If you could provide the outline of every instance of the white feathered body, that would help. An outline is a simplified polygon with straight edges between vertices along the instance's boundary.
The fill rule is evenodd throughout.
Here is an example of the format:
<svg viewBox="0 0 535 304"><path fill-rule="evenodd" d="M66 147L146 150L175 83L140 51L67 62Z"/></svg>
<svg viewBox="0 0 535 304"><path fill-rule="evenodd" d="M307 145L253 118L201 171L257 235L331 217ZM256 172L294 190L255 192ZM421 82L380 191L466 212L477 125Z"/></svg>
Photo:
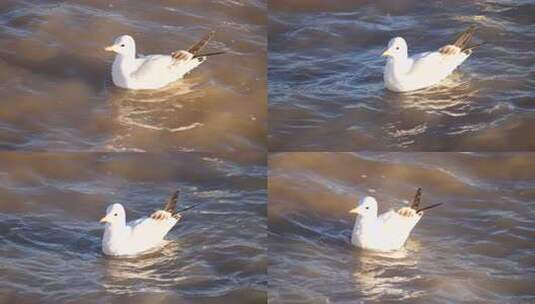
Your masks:
<svg viewBox="0 0 535 304"><path fill-rule="evenodd" d="M386 89L396 92L406 92L425 88L437 84L448 76L462 63L470 56L462 51L455 54L443 54L439 52L428 52L415 55L408 58L401 59L397 58L388 58L384 71L384 81Z"/></svg>
<svg viewBox="0 0 535 304"><path fill-rule="evenodd" d="M153 55L137 58L118 54L115 58L112 67L112 79L114 84L119 87L130 89L158 89L182 78L189 72L200 65L205 59L205 57L199 57L188 60L175 60L169 55Z"/></svg>
<svg viewBox="0 0 535 304"><path fill-rule="evenodd" d="M105 254L113 256L128 255L133 255L145 252L161 244L166 235L175 225L179 221L173 217L162 220L157 220L148 217L144 217L126 224L121 227L113 227L109 224L106 225L102 242L102 249Z"/></svg>
<svg viewBox="0 0 535 304"><path fill-rule="evenodd" d="M378 216L369 217L358 216L355 223L351 239L352 244L361 248L382 251L390 251L399 249L404 245L412 230L422 217L421 214L409 217L401 215L393 210L391 210Z"/></svg>

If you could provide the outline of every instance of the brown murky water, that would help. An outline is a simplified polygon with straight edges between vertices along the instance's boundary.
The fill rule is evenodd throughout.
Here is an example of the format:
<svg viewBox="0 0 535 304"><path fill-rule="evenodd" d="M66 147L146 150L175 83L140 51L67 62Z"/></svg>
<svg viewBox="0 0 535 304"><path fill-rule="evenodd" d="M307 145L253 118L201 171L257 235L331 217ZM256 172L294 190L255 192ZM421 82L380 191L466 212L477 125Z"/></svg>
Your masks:
<svg viewBox="0 0 535 304"><path fill-rule="evenodd" d="M535 150L533 37L535 4L533 0L507 1L367 1L317 0L269 1L269 60L267 51L268 7L266 0L128 0L89 0L61 1L1 0L0 5L0 101L0 222L0 304L7 303L144 303L521 303L535 303L535 153L280 153L269 156L269 192L266 162L267 141L273 151L338 151ZM383 90L381 51L393 35L405 36L413 53L436 48L470 24L478 25L477 41L486 43L442 85L412 94L394 94ZM217 32L207 50L227 52L210 58L184 79L158 91L131 91L113 87L110 74L113 56L102 49L121 33L134 36L140 54L167 53L190 46L211 29ZM98 222L108 204L119 201L126 207L128 220L141 217L160 207L174 189L181 188L181 205L202 204L184 214L183 220L168 235L169 242L161 251L131 259L113 259L103 256L100 245L103 228ZM364 194L377 196L381 211L400 206L413 196L417 187L423 187L425 203L441 202L445 205L427 212L402 250L384 255L356 249L348 244L354 218L347 213ZM269 131L267 123L268 62L269 66Z"/></svg>
<svg viewBox="0 0 535 304"><path fill-rule="evenodd" d="M171 151L228 151L265 150L266 137L266 1L179 1L143 1L102 1L98 0L62 1L7 1L0 2L0 94L2 102L0 113L0 148L14 150ZM111 82L111 64L114 55L103 51L103 47L110 44L120 34L130 34L136 40L138 51L144 54L158 54L189 47L210 30L216 30L216 36L207 48L212 51L224 50L228 54L212 57L182 80L163 90L138 92L115 88Z"/></svg>
<svg viewBox="0 0 535 304"><path fill-rule="evenodd" d="M21 153L1 152L0 160L0 303L143 303L266 303L266 221L266 167L264 155L243 153L239 156L212 154L90 153ZM170 242L159 251L149 255L127 259L107 258L101 252L102 225L98 222L110 202L121 202L125 207L128 219L136 219L162 207L166 199L177 188L181 189L180 206L189 206L200 203L198 207L185 212L182 220L165 238Z"/></svg>
<svg viewBox="0 0 535 304"><path fill-rule="evenodd" d="M290 1L269 1L269 58L268 69L270 121L270 149L274 151L484 151L535 151L534 115L535 69L533 51L535 47L535 2L531 0L515 1L422 1L414 0L392 1L320 1L316 0ZM383 88L383 72L385 61L380 55L391 37L402 36L407 40L410 54L437 49L470 25L477 25L474 43L485 42L458 70L439 86L409 94L390 93Z"/></svg>
<svg viewBox="0 0 535 304"><path fill-rule="evenodd" d="M334 153L283 153L270 156L269 183L269 303L531 303L535 302L534 276L535 266L535 154L523 153L500 154L410 153L370 153L364 154ZM404 249L390 254L376 254L351 247L349 241L355 218L348 213L363 195L374 195L379 201L379 212L401 206L412 198L417 187L422 187L425 205L441 201L444 205L429 211L415 228Z"/></svg>

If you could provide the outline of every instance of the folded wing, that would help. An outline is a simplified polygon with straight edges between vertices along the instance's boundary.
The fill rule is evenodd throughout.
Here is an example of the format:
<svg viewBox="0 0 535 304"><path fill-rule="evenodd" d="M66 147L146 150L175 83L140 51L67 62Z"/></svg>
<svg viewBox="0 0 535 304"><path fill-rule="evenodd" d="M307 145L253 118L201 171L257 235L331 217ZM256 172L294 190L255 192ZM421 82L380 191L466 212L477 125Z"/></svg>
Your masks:
<svg viewBox="0 0 535 304"><path fill-rule="evenodd" d="M475 47L468 47L470 42L473 37L476 27L475 26L471 26L463 32L457 35L453 43L444 46L439 49L439 52L444 55L456 55L462 52L467 53L465 54L470 55L466 52L469 51Z"/></svg>

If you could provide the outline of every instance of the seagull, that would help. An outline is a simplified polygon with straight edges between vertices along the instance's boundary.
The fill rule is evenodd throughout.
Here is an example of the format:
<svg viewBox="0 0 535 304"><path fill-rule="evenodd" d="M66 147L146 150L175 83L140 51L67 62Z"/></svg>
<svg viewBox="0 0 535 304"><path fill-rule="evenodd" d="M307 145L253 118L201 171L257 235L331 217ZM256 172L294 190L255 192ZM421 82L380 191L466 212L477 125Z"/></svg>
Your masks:
<svg viewBox="0 0 535 304"><path fill-rule="evenodd" d="M112 80L115 85L122 88L138 90L145 89L159 89L179 79L205 61L207 56L222 54L224 52L217 52L201 54L200 52L214 36L214 31L207 34L198 42L188 49L176 51L168 55L152 55L136 57L136 47L134 39L128 35L123 35L115 39L113 45L107 47L103 50L117 53L112 66Z"/></svg>
<svg viewBox="0 0 535 304"><path fill-rule="evenodd" d="M396 211L390 210L378 216L378 207L376 199L370 196L366 196L360 201L358 206L350 211L350 213L358 214L355 223L352 234L351 241L353 245L364 249L368 249L378 251L391 251L399 249L404 245L412 230L419 221L423 215L423 211L439 206L441 203L421 208L420 206L422 191L419 187L413 201L410 207L404 207Z"/></svg>
<svg viewBox="0 0 535 304"><path fill-rule="evenodd" d="M472 54L472 50L482 45L467 46L475 33L475 26L471 26L457 37L452 44L446 45L435 51L421 53L408 57L408 49L406 41L400 37L395 37L389 41L387 49L383 52L382 56L387 57L387 62L385 67L383 76L386 89L396 92L405 92L422 89L437 84L448 76L462 63Z"/></svg>
<svg viewBox="0 0 535 304"><path fill-rule="evenodd" d="M125 208L120 204L116 203L109 206L106 211L106 215L99 221L105 225L102 241L102 249L105 255L116 256L134 255L145 252L162 244L165 236L177 223L181 218L180 212L193 208L193 206L177 211L176 208L179 192L177 190L166 203L162 210L158 210L151 214L150 217L145 217L126 223Z"/></svg>

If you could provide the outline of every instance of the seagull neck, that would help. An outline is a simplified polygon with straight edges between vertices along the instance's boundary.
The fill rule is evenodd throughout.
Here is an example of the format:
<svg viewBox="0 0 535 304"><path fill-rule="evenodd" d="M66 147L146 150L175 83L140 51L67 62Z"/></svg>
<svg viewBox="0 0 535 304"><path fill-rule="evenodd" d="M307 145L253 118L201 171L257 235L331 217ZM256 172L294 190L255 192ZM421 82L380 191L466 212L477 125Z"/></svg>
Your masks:
<svg viewBox="0 0 535 304"><path fill-rule="evenodd" d="M122 70L128 72L132 72L134 68L135 54L136 53L129 53L125 54L118 54L115 59L114 63L118 65L121 69Z"/></svg>
<svg viewBox="0 0 535 304"><path fill-rule="evenodd" d="M126 232L126 227L125 223L121 222L121 223L110 224L105 227L104 235L104 239L109 240L115 239L117 238L122 239L124 235Z"/></svg>
<svg viewBox="0 0 535 304"><path fill-rule="evenodd" d="M389 65L394 77L398 78L409 72L411 63L407 56L406 55L404 56L400 56L393 58L389 58L387 64Z"/></svg>
<svg viewBox="0 0 535 304"><path fill-rule="evenodd" d="M365 215L367 216L358 216L357 219L363 222L369 223L367 222L373 222L377 219L377 215L369 214Z"/></svg>
<svg viewBox="0 0 535 304"><path fill-rule="evenodd" d="M358 215L355 222L354 230L360 230L360 231L368 229L374 224L378 216L370 215L364 216Z"/></svg>

